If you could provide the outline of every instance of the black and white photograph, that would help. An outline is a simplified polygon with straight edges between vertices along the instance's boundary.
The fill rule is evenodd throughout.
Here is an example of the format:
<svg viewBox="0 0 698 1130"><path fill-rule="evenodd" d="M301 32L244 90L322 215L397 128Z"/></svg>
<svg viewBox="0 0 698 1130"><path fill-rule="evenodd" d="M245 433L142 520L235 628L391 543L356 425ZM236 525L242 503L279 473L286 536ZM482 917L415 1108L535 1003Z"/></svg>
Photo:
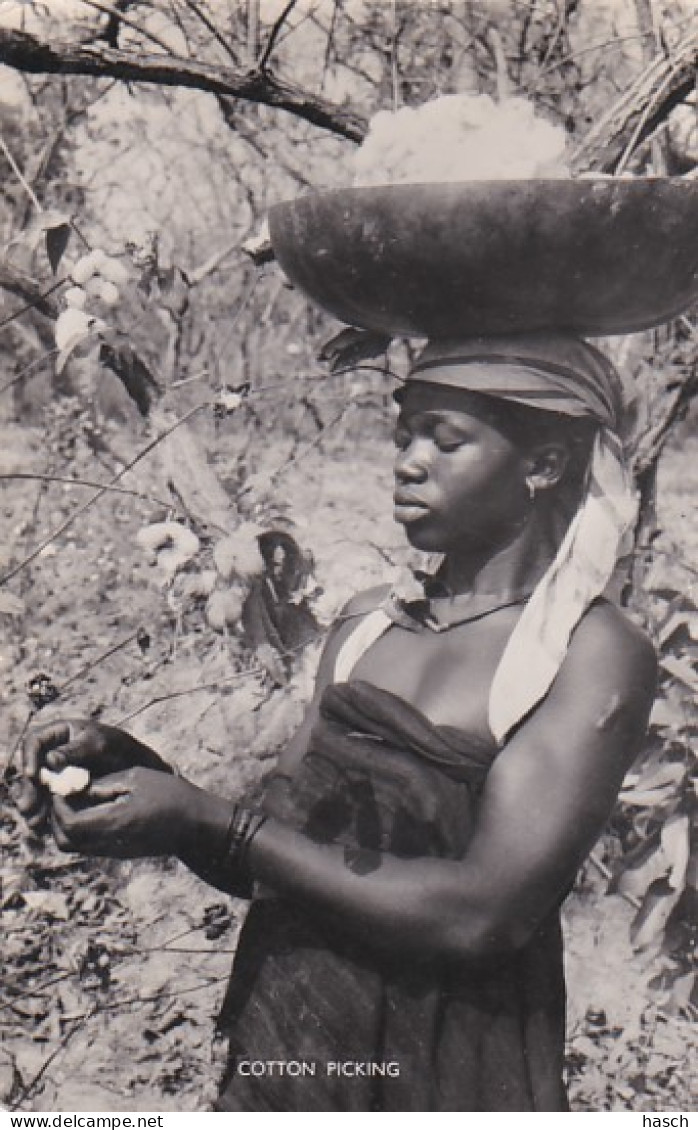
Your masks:
<svg viewBox="0 0 698 1130"><path fill-rule="evenodd" d="M698 5L695 0L0 0L0 676L1 854L0 1109L13 1115L105 1113L113 1126L163 1126L178 1113L303 1112L638 1113L637 1125L688 1125L698 1097L697 982L698 491Z"/></svg>

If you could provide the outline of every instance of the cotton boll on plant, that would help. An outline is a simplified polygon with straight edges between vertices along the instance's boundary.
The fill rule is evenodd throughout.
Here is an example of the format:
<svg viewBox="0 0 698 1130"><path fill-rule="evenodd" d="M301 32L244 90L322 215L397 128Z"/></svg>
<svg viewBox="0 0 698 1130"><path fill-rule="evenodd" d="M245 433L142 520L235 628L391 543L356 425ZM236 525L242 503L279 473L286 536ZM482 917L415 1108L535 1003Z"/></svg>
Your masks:
<svg viewBox="0 0 698 1130"><path fill-rule="evenodd" d="M148 556L150 561L157 564L163 570L165 584L171 582L175 575L198 553L200 546L199 537L179 522L159 522L142 528L136 536L136 541L139 546Z"/></svg>
<svg viewBox="0 0 698 1130"><path fill-rule="evenodd" d="M214 631L221 632L234 629L240 621L245 598L244 592L238 588L231 588L226 590L217 590L212 593L207 602L205 614L209 625Z"/></svg>
<svg viewBox="0 0 698 1130"><path fill-rule="evenodd" d="M121 294L117 286L108 280L100 279L100 285L96 293L96 297L107 307L114 307L119 304L121 298Z"/></svg>
<svg viewBox="0 0 698 1130"><path fill-rule="evenodd" d="M82 286L98 273L108 257L102 249L95 249L84 256L74 265L71 271L71 279L77 285Z"/></svg>
<svg viewBox="0 0 698 1130"><path fill-rule="evenodd" d="M259 536L262 530L253 523L243 523L230 535L216 544L213 555L214 563L221 577L226 581L235 576L244 580L262 573L264 569L264 562L259 547Z"/></svg>
<svg viewBox="0 0 698 1130"><path fill-rule="evenodd" d="M99 274L101 278L117 287L122 288L128 284L130 277L128 269L117 259L113 257L108 257L101 265L99 269Z"/></svg>
<svg viewBox="0 0 698 1130"><path fill-rule="evenodd" d="M219 576L215 570L204 570L200 572L188 573L181 577L178 583L177 595L186 600L202 600L208 598L215 588Z"/></svg>
<svg viewBox="0 0 698 1130"><path fill-rule="evenodd" d="M81 286L74 286L67 289L64 294L64 299L67 307L79 310L83 310L86 304L87 298L87 293Z"/></svg>
<svg viewBox="0 0 698 1130"><path fill-rule="evenodd" d="M510 98L498 103L487 95L461 94L435 99L416 108L404 107L396 112L381 111L371 121L366 139L353 157L354 184L365 185L544 178L569 176L565 161L565 130L537 116L532 104L521 98Z"/></svg>
<svg viewBox="0 0 698 1130"><path fill-rule="evenodd" d="M55 340L57 348L62 351L71 349L90 334L94 327L95 319L84 311L75 307L70 306L61 313L56 321L55 328Z"/></svg>

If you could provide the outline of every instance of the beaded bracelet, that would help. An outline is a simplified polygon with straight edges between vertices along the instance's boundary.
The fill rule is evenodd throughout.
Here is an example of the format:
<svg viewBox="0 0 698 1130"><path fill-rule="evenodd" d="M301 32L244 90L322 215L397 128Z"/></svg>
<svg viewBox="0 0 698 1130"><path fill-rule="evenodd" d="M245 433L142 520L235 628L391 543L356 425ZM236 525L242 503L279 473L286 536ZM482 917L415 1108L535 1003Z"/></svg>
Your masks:
<svg viewBox="0 0 698 1130"><path fill-rule="evenodd" d="M253 840L267 819L267 815L256 809L249 808L239 804L234 804L230 821L227 828L220 855L220 863L226 872L228 881L233 888L232 893L244 898L251 898L253 891L253 878L249 871L248 862L249 850Z"/></svg>

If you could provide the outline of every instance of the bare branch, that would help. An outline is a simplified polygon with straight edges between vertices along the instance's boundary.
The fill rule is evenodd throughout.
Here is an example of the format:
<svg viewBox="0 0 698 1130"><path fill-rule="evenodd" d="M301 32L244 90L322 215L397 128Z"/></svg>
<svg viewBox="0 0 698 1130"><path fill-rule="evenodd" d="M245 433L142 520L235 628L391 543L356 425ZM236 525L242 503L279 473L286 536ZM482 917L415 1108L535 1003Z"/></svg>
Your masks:
<svg viewBox="0 0 698 1130"><path fill-rule="evenodd" d="M26 73L87 75L167 86L196 89L228 98L238 98L283 110L330 132L359 143L365 135L367 126L365 118L256 68L248 71L208 63L171 54L167 56L115 49L99 44L82 44L48 43L31 34L0 28L0 62Z"/></svg>
<svg viewBox="0 0 698 1130"><path fill-rule="evenodd" d="M673 109L694 92L698 67L698 33L693 32L677 45L668 57L660 56L643 70L615 104L590 130L572 158L573 169L595 169L606 172L615 172L621 160L625 161L630 154L663 124Z"/></svg>
<svg viewBox="0 0 698 1130"><path fill-rule="evenodd" d="M60 352L56 349L52 349L42 356L26 365L9 381L0 387L0 397L18 384L31 373L39 369L48 361L53 359Z"/></svg>
<svg viewBox="0 0 698 1130"><path fill-rule="evenodd" d="M175 509L172 500L166 501L138 491L116 486L102 484L93 480L63 476L25 472L12 472L10 473L0 473L0 481L18 480L29 481L38 481L46 483L56 483L66 485L87 487L100 489L104 488L109 492L135 497L166 509L169 511Z"/></svg>
<svg viewBox="0 0 698 1130"><path fill-rule="evenodd" d="M274 24L270 32L263 52L257 64L259 71L264 72L268 64L276 43L278 37L288 17L297 3L297 0L288 0L280 15Z"/></svg>
<svg viewBox="0 0 698 1130"><path fill-rule="evenodd" d="M55 319L58 315L58 308L51 297L52 293L64 285L64 281L60 280L45 290L30 276L6 260L0 260L0 288L9 292L23 299L26 305L0 322L0 329L29 309L33 308L46 316Z"/></svg>

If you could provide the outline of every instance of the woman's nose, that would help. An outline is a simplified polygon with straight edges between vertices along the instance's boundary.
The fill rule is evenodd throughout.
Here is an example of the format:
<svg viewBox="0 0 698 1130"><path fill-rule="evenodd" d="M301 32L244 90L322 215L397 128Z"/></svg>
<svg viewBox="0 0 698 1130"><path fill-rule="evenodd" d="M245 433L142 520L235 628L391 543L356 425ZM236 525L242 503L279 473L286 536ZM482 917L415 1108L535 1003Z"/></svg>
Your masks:
<svg viewBox="0 0 698 1130"><path fill-rule="evenodd" d="M425 480L428 474L429 461L427 447L418 441L413 441L409 446L400 451L395 460L394 469L396 480L403 482L420 482Z"/></svg>

